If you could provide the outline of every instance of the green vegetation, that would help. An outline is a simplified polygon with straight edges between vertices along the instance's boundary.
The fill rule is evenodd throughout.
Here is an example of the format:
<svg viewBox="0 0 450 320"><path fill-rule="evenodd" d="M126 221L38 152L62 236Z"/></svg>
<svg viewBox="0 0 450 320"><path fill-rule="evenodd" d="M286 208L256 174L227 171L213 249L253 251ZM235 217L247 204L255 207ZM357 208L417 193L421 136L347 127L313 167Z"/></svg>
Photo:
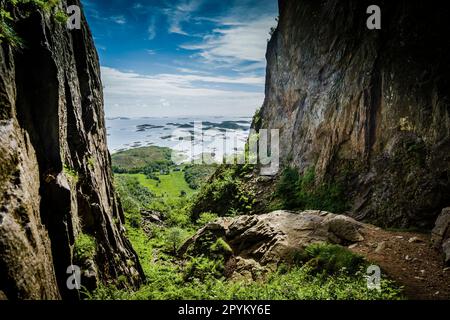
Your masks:
<svg viewBox="0 0 450 320"><path fill-rule="evenodd" d="M171 159L172 152L171 149L162 147L150 146L123 151L112 155L113 169L114 173L128 173L132 174L137 173L143 173L149 175L156 173L167 172L174 164Z"/></svg>
<svg viewBox="0 0 450 320"><path fill-rule="evenodd" d="M217 219L218 217L216 214L208 212L203 212L205 213L201 213L199 219L196 220L198 226L201 227L202 227L211 222Z"/></svg>
<svg viewBox="0 0 450 320"><path fill-rule="evenodd" d="M254 129L255 129L258 133L261 128L262 130L262 118L261 113L262 115L262 111L263 110L259 109L255 112L255 114L253 118L252 125Z"/></svg>
<svg viewBox="0 0 450 320"><path fill-rule="evenodd" d="M90 170L94 170L95 166L95 158L93 157L88 157L87 161L88 167Z"/></svg>
<svg viewBox="0 0 450 320"><path fill-rule="evenodd" d="M0 44L4 42L8 43L13 47L24 47L24 42L16 33L14 29L14 19L12 15L14 8L20 8L22 15L28 15L39 9L48 12L53 12L53 16L55 20L61 23L65 23L67 20L62 17L66 17L65 13L59 10L54 10L60 0L8 0L5 7L0 9Z"/></svg>
<svg viewBox="0 0 450 320"><path fill-rule="evenodd" d="M292 265L280 265L277 271L264 274L256 281L227 279L225 275L230 272L227 262L234 252L225 240L210 233L206 234L180 258L177 252L181 245L201 227L220 216L244 213L251 209L254 197L245 187L242 180L253 168L249 166L221 166L208 183L201 185L198 193L190 188L184 177L198 175L176 170L174 164L166 174L157 174L159 181L142 172L115 175L116 187L125 210L127 235L138 255L147 279L146 283L138 290L121 289L113 285L102 285L92 293L88 293L88 299L131 299L136 300L223 299L227 300L240 299L249 300L272 299L278 300L299 299L401 299L400 290L389 280L382 280L382 291L368 290L366 280L361 270L365 265L365 261L342 247L330 245L312 245L303 252L294 255ZM141 210L152 210L162 213L163 224L148 223L141 214ZM294 173L292 181L298 183L299 179ZM186 191L186 195L180 195L182 190ZM312 180L311 175L304 180ZM216 208L213 212L206 208Z"/></svg>
<svg viewBox="0 0 450 320"><path fill-rule="evenodd" d="M163 198L173 198L180 197L183 191L189 196L193 194L194 190L191 189L187 183L184 178L183 172L177 171L171 171L167 174L157 174L156 176L158 180L149 178L145 174L117 175L118 176L126 176L136 178L142 186L146 187L154 193L156 197Z"/></svg>
<svg viewBox="0 0 450 320"><path fill-rule="evenodd" d="M193 200L190 209L192 221L197 221L201 214L205 212L210 212L213 207L215 212L219 216L234 216L238 214L245 214L250 212L255 202L255 195L249 190L245 186L239 178L242 173L242 166L231 165L225 166L220 167L214 175L214 179L207 184L203 186L198 194Z"/></svg>
<svg viewBox="0 0 450 320"><path fill-rule="evenodd" d="M206 281L210 278L220 279L223 278L224 266L223 260L215 260L202 256L198 257L194 257L189 261L187 265L183 271L183 277L184 281L189 282Z"/></svg>
<svg viewBox="0 0 450 320"><path fill-rule="evenodd" d="M79 263L82 263L88 260L93 260L96 253L96 243L94 238L88 235L82 233L81 232L76 239L74 246L74 260Z"/></svg>
<svg viewBox="0 0 450 320"><path fill-rule="evenodd" d="M79 175L77 171L73 168L72 168L68 165L64 165L63 167L63 171L67 178L71 179L75 184L79 181Z"/></svg>
<svg viewBox="0 0 450 320"><path fill-rule="evenodd" d="M123 208L127 212L132 214L136 214L145 209L149 209L149 206L155 196L151 191L140 183L137 177L133 176L125 175L115 175L115 186L118 193L119 193Z"/></svg>
<svg viewBox="0 0 450 320"><path fill-rule="evenodd" d="M186 181L189 185L191 189L198 190L200 186L207 182L207 181L213 174L217 169L217 165L189 165L184 167L184 177Z"/></svg>
<svg viewBox="0 0 450 320"><path fill-rule="evenodd" d="M362 256L354 254L346 248L336 245L321 243L313 244L307 247L305 251L294 257L295 262L304 265L304 264L308 265L313 273L319 273L319 272L331 275L337 274L341 272L345 272L349 274L355 274L362 268L368 265Z"/></svg>
<svg viewBox="0 0 450 320"><path fill-rule="evenodd" d="M363 259L338 246L328 245L313 245L307 248L305 252L296 256L298 265L281 265L276 272L270 273L257 281L238 281L228 280L224 277L225 267L224 256L231 254L231 248L220 238L215 241L204 242L209 248L209 255L189 256L182 261L173 254L173 245L179 244L181 230L167 229L155 227L150 237L141 230L127 226L128 235L139 256L148 280L138 291L119 289L113 285L99 287L96 291L89 295L89 299L136 300L215 300L219 299L228 300L332 300L356 299L360 300L401 299L401 290L390 280L382 279L381 291L368 289L364 273L360 271L365 263Z"/></svg>
<svg viewBox="0 0 450 320"><path fill-rule="evenodd" d="M176 256L178 249L181 244L183 240L183 233L184 233L183 229L182 229L178 227L173 227L167 230L167 240L172 250L172 254Z"/></svg>
<svg viewBox="0 0 450 320"><path fill-rule="evenodd" d="M361 273L351 276L345 273L341 273L334 276L320 275L313 275L308 267L296 267L286 270L272 273L263 281L226 281L222 278L217 278L218 266L209 260L203 258L192 261L187 267L185 273L180 273L169 267L160 269L149 276L149 283L136 292L132 292L124 290L119 290L112 286L99 288L91 295L91 299L171 300L187 299L192 300L328 300L394 300L402 298L398 288L396 288L390 280L382 280L381 291L367 289L366 279Z"/></svg>
<svg viewBox="0 0 450 320"><path fill-rule="evenodd" d="M283 172L278 183L274 201L272 203L272 209L287 209L310 210L322 210L337 213L344 213L348 208L342 184L335 182L328 182L317 184L315 176L315 167L309 169L301 176L295 168L286 168Z"/></svg>

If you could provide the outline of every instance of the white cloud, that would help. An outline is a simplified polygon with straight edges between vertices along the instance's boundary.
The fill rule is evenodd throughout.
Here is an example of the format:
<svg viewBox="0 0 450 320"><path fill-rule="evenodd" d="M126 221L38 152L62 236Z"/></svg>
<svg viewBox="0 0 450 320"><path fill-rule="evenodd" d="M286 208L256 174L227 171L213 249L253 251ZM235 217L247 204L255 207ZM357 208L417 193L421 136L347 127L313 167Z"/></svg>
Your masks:
<svg viewBox="0 0 450 320"><path fill-rule="evenodd" d="M251 71L262 67L265 62L265 55L270 28L277 24L273 16L265 16L258 19L242 23L234 21L229 18L223 20L222 27L216 29L210 34L204 37L202 43L181 45L181 49L199 51L198 55L204 59L207 63L244 68L243 71ZM239 66L243 64L248 64L245 66Z"/></svg>
<svg viewBox="0 0 450 320"><path fill-rule="evenodd" d="M198 74L202 74L206 75L210 74L204 71L191 69L192 68L179 67L181 68L177 68L176 71L181 73Z"/></svg>
<svg viewBox="0 0 450 320"><path fill-rule="evenodd" d="M148 28L148 40L153 40L156 36L156 20L154 16L151 19L150 24Z"/></svg>
<svg viewBox="0 0 450 320"><path fill-rule="evenodd" d="M168 32L171 33L185 35L190 35L185 31L183 30L182 25L183 23L188 22L191 18L191 14L197 10L201 4L202 0L184 0L173 7L165 9L164 11L168 18L169 26Z"/></svg>
<svg viewBox="0 0 450 320"><path fill-rule="evenodd" d="M160 101L162 107L167 108L171 106L171 103L167 100L164 98L162 98L158 101Z"/></svg>
<svg viewBox="0 0 450 320"><path fill-rule="evenodd" d="M102 67L102 77L105 88L105 95L106 111L108 116L163 116L186 115L250 115L262 104L264 96L261 87L264 79L256 77L222 77L204 76L196 74L164 74L148 76L130 72L122 72L112 68ZM246 85L261 89L257 92L245 91L241 89L230 89L225 85ZM221 89L216 88L218 85Z"/></svg>
<svg viewBox="0 0 450 320"><path fill-rule="evenodd" d="M122 16L116 16L110 17L110 20L113 21L113 22L121 25L126 24L126 22L127 22L125 17L121 15Z"/></svg>

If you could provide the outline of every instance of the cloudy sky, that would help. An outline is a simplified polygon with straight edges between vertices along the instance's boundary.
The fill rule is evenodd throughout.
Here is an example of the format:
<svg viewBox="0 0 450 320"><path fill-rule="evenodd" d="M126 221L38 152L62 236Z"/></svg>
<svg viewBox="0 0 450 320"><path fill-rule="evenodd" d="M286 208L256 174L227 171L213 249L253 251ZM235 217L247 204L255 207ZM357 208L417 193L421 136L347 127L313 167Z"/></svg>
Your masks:
<svg viewBox="0 0 450 320"><path fill-rule="evenodd" d="M100 57L102 68L102 76L105 88L106 116L199 116L203 115L242 116L252 115L263 102L265 73L265 54L270 28L276 25L275 19L278 14L277 0L82 0L84 10L91 27Z"/></svg>

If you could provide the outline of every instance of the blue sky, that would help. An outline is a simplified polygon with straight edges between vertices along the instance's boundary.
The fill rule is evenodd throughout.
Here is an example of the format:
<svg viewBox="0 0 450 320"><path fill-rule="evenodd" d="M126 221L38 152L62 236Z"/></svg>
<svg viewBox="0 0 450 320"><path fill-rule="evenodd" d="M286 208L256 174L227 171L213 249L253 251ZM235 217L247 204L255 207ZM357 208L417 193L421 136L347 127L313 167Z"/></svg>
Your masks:
<svg viewBox="0 0 450 320"><path fill-rule="evenodd" d="M105 107L107 116L160 116L213 115L232 116L252 115L262 104L264 96L265 64L265 54L270 28L276 26L276 18L278 14L277 0L142 0L132 1L126 0L82 0L84 10L92 30L102 66L102 77L105 88Z"/></svg>

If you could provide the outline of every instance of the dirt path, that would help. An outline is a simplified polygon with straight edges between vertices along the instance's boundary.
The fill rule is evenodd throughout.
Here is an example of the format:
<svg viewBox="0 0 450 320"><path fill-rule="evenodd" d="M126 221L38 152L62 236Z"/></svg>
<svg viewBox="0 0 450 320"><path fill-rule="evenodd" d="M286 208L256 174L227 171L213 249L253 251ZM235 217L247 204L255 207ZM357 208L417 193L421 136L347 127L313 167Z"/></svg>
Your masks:
<svg viewBox="0 0 450 320"><path fill-rule="evenodd" d="M430 235L407 232L395 232L385 231L375 227L370 229L365 229L363 233L365 240L357 245L349 248L354 252L364 256L370 261L380 266L382 270L392 279L404 287L405 295L410 299L443 299L450 300L450 268L446 268L443 263L442 257L430 246Z"/></svg>

